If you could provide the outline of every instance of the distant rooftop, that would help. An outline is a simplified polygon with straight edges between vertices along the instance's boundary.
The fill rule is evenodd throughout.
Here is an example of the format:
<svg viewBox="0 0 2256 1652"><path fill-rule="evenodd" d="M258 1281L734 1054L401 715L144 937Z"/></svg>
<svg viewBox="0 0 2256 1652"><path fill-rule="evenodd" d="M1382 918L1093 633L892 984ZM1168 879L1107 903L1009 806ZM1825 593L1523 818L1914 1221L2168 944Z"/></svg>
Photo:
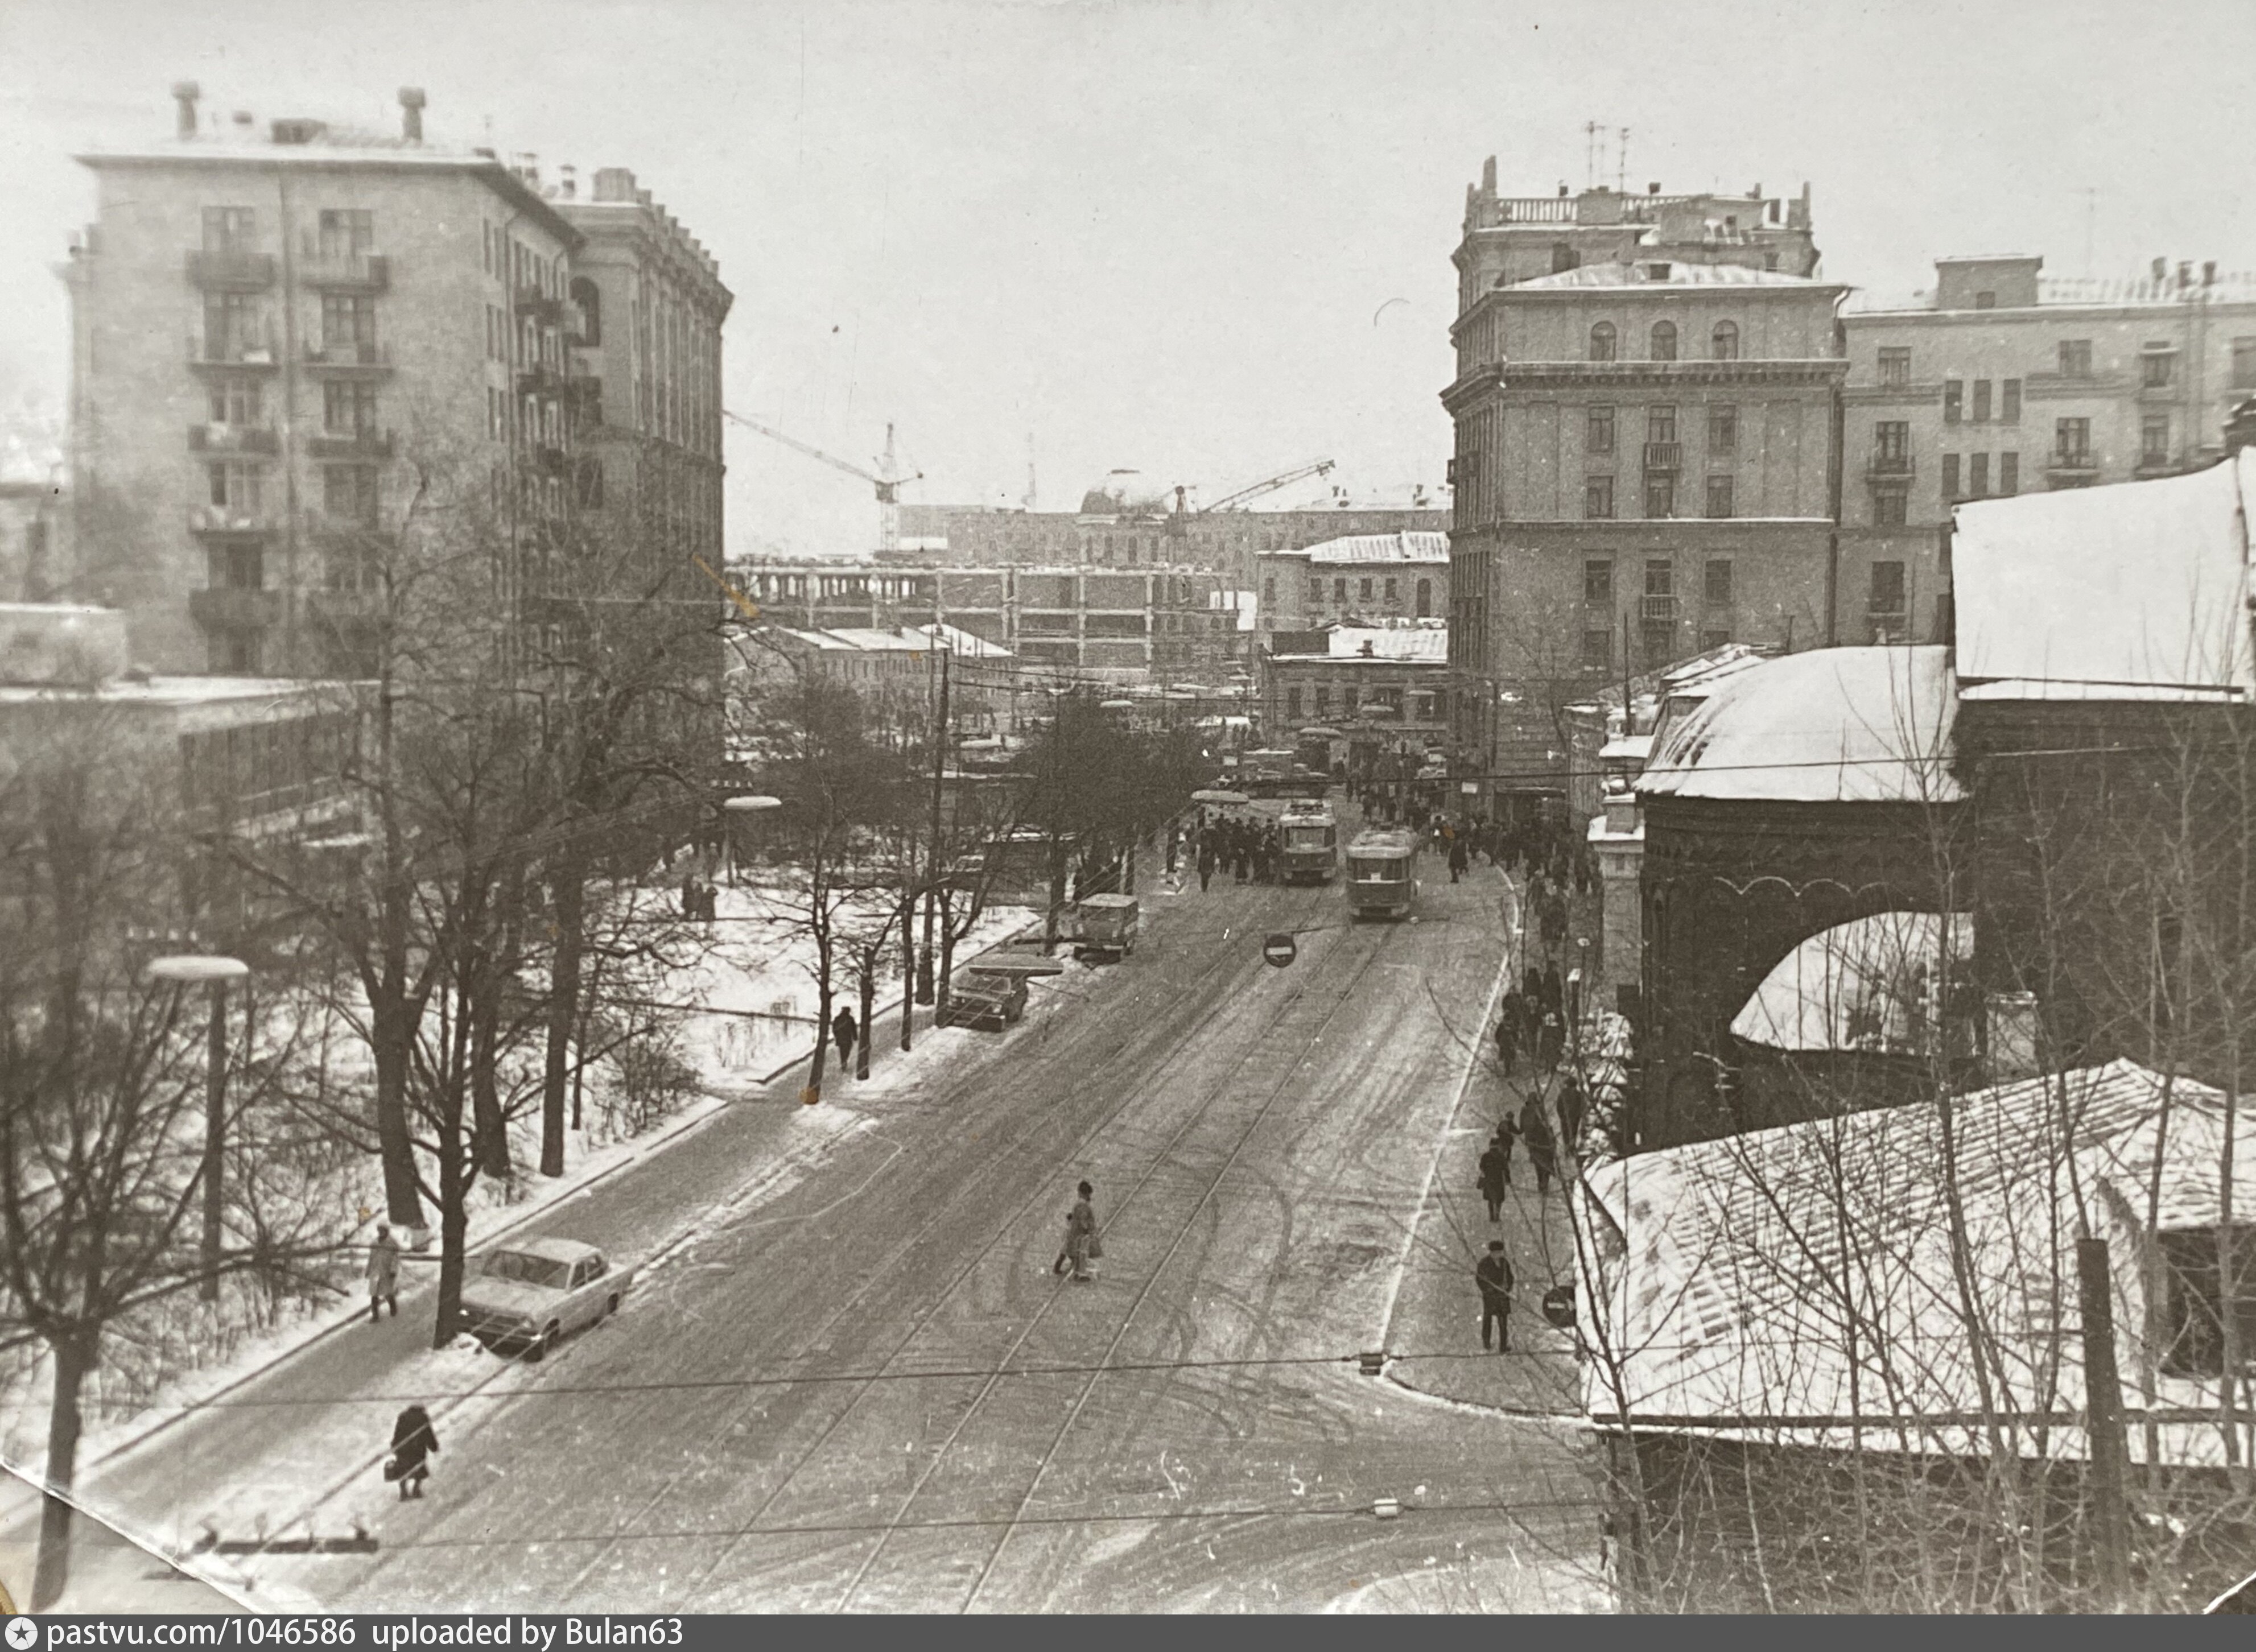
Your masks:
<svg viewBox="0 0 2256 1652"><path fill-rule="evenodd" d="M1631 263L1617 261L1594 264L1512 284L1502 290L1510 292L1572 289L1610 289L1632 287L1753 286L1810 290L1839 289L1844 285L1738 264L1696 263L1659 257Z"/></svg>
<svg viewBox="0 0 2256 1652"><path fill-rule="evenodd" d="M1449 539L1444 531L1412 531L1386 534L1347 535L1300 549L1258 552L1258 557L1305 559L1313 565L1385 564L1448 565Z"/></svg>

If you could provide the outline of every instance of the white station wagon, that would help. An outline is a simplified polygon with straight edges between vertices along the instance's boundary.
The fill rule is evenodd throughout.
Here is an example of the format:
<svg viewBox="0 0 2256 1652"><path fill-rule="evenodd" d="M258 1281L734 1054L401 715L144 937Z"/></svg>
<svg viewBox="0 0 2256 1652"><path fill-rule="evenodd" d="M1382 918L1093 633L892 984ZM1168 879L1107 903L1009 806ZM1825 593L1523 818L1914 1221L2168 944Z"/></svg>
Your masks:
<svg viewBox="0 0 2256 1652"><path fill-rule="evenodd" d="M510 1241L471 1259L462 1297L462 1326L493 1351L521 1347L527 1360L539 1360L562 1335L596 1323L617 1309L633 1278L631 1267L612 1268L599 1248L573 1241L533 1238Z"/></svg>

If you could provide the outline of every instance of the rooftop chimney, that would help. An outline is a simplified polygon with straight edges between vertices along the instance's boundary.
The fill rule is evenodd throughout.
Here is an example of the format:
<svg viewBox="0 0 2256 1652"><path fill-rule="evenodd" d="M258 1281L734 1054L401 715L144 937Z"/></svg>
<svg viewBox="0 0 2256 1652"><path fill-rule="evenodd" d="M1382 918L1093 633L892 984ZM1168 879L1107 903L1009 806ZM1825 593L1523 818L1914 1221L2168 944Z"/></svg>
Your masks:
<svg viewBox="0 0 2256 1652"><path fill-rule="evenodd" d="M425 91L421 88L406 87L399 89L398 98L402 112L402 135L406 142L420 144L423 140L422 112L427 102Z"/></svg>
<svg viewBox="0 0 2256 1652"><path fill-rule="evenodd" d="M1657 196L1660 193L1661 186L1659 181L1653 181L1648 183L1648 194L1652 196Z"/></svg>
<svg viewBox="0 0 2256 1652"><path fill-rule="evenodd" d="M631 169L620 167L599 168L595 173L592 199L598 201L627 203L634 200L636 188L635 177Z"/></svg>
<svg viewBox="0 0 2256 1652"><path fill-rule="evenodd" d="M194 137L197 128L197 107L201 91L199 84L192 80L174 83L171 89L177 106L177 135L183 139Z"/></svg>
<svg viewBox="0 0 2256 1652"><path fill-rule="evenodd" d="M2189 288L2192 285L2192 265L2190 260L2181 260L2178 265L2177 277L2177 284L2181 291Z"/></svg>
<svg viewBox="0 0 2256 1652"><path fill-rule="evenodd" d="M2153 259L2151 265L2151 278L2158 287L2166 283L2168 265L2166 258L2158 257Z"/></svg>
<svg viewBox="0 0 2256 1652"><path fill-rule="evenodd" d="M2215 283L2217 266L2215 260L2208 260L2203 262L2202 285L2205 287L2213 286Z"/></svg>
<svg viewBox="0 0 2256 1652"><path fill-rule="evenodd" d="M576 168L569 165L562 165L558 167L559 176L558 193L560 199L568 201L576 200Z"/></svg>

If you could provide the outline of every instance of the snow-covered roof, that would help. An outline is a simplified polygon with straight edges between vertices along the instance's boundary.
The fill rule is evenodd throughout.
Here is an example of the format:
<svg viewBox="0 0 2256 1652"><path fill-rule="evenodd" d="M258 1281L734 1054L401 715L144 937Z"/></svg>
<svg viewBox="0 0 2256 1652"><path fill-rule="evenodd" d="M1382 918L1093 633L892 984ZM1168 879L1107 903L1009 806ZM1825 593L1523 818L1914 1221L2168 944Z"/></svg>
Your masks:
<svg viewBox="0 0 2256 1652"><path fill-rule="evenodd" d="M2160 1231L2199 1229L2217 1223L2224 1108L2218 1092L2121 1061L1963 1093L1951 1099L1952 1154L1944 1154L1940 1107L1933 1102L1878 1109L1643 1154L1591 1169L1587 1188L1608 1232L1604 1290L1595 1292L1632 1414L1767 1438L1837 1445L1847 1438L1839 1420L1861 1414L1866 1449L1983 1451L1978 1388L1952 1257L1946 1165L1961 1206L1970 1287L1985 1329L1993 1394L2005 1411L2081 1407L2076 1295L2072 1241L2083 1228L2113 1240L2123 1368L2141 1368L2137 1263L2150 1179L2160 1163ZM2214 1427L2163 1424L2164 1460L2212 1460ZM1604 1361L1585 1367L1586 1396L1594 1413L1612 1414L1618 1402ZM2234 1145L2235 1183L2256 1172L2256 1144L2244 1130ZM2164 1376L2162 1405L2200 1405L2195 1384ZM2072 1426L2050 1436L2049 1450L2067 1457L2084 1454ZM2026 1425L2013 1426L2008 1450L2034 1451Z"/></svg>
<svg viewBox="0 0 2256 1652"><path fill-rule="evenodd" d="M1448 633L1445 626L1384 627L1342 625L1331 627L1327 635L1327 647L1324 653L1277 656L1285 659L1328 659L1370 658L1385 662L1446 664L1448 657Z"/></svg>
<svg viewBox="0 0 2256 1652"><path fill-rule="evenodd" d="M782 633L814 649L832 652L850 651L871 653L921 653L942 647L965 657L1009 657L1009 650L969 632L943 624L900 627L899 630L869 628L776 628Z"/></svg>
<svg viewBox="0 0 2256 1652"><path fill-rule="evenodd" d="M1948 929L1953 961L1970 961L1974 946L1971 917L1914 910L1889 910L1851 920L1807 938L1773 967L1730 1024L1732 1035L1749 1043L1787 1051L1918 1054L1930 1048L1935 1014L1931 996L1942 977L1943 938Z"/></svg>
<svg viewBox="0 0 2256 1652"><path fill-rule="evenodd" d="M2244 449L2231 460L2192 475L1968 503L1957 508L1952 555L1959 674L1970 681L2015 678L2153 691L2167 687L2256 690L2250 648L2247 498L2256 489L2256 450Z"/></svg>
<svg viewBox="0 0 2256 1652"><path fill-rule="evenodd" d="M1373 564L1447 565L1449 559L1449 537L1444 531L1411 531L1401 532L1344 536L1299 549L1258 552L1258 558L1302 558L1313 565Z"/></svg>
<svg viewBox="0 0 2256 1652"><path fill-rule="evenodd" d="M1645 797L1822 802L1950 802L1963 795L1945 765L1956 703L1947 651L1939 645L1820 649L1764 662L1724 678L1703 701L1664 728L1635 789Z"/></svg>
<svg viewBox="0 0 2256 1652"><path fill-rule="evenodd" d="M1611 261L1590 264L1569 271L1537 277L1512 284L1509 292L1637 287L1748 286L1815 291L1839 290L1841 284L1733 264L1703 264L1654 257L1633 262ZM1654 273L1665 264L1666 274Z"/></svg>

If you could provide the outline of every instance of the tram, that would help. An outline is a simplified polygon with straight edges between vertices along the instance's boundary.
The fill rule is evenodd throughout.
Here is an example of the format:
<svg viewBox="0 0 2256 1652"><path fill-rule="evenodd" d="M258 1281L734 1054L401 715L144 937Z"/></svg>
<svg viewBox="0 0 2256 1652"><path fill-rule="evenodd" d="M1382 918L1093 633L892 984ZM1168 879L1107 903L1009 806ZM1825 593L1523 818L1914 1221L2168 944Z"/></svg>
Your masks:
<svg viewBox="0 0 2256 1652"><path fill-rule="evenodd" d="M1280 874L1284 882L1294 882L1307 879L1321 883L1330 882L1337 867L1338 835L1336 818L1323 804L1301 801L1288 805L1280 818L1282 845Z"/></svg>
<svg viewBox="0 0 2256 1652"><path fill-rule="evenodd" d="M1358 919L1367 915L1399 917L1410 913L1419 888L1414 872L1419 841L1414 833L1399 830L1367 830L1358 833L1348 846L1345 891L1352 917Z"/></svg>

